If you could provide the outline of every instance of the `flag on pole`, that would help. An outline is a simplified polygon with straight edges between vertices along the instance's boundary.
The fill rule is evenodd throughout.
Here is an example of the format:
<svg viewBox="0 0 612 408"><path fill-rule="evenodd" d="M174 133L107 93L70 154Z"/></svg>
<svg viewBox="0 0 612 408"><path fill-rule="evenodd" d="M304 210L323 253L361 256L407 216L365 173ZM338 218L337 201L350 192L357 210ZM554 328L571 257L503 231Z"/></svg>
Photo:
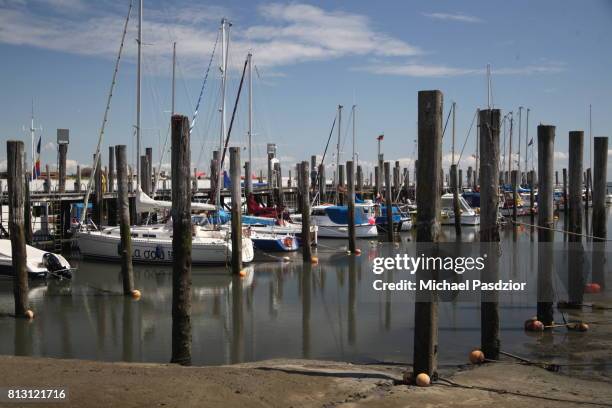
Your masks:
<svg viewBox="0 0 612 408"><path fill-rule="evenodd" d="M528 144L528 146L531 146L533 143L533 139L532 137Z"/></svg>
<svg viewBox="0 0 612 408"><path fill-rule="evenodd" d="M377 139L378 141L382 141L384 138L384 134L380 134L382 135L377 136Z"/></svg>
<svg viewBox="0 0 612 408"><path fill-rule="evenodd" d="M33 171L32 174L32 178L37 180L40 176L40 159L41 145L42 135L41 135L37 144L36 153L36 158Z"/></svg>

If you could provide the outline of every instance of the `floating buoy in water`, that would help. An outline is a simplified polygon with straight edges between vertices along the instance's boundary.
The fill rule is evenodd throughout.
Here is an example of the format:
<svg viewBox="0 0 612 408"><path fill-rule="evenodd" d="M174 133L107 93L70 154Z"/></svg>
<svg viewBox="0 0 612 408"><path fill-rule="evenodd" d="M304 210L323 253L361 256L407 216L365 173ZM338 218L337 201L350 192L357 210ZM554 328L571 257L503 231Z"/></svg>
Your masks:
<svg viewBox="0 0 612 408"><path fill-rule="evenodd" d="M30 320L34 318L34 314L33 311L28 309L25 313L24 315L27 319L31 319Z"/></svg>
<svg viewBox="0 0 612 408"><path fill-rule="evenodd" d="M484 362L485 361L485 357L484 353L480 350L479 349L475 349L470 353L469 357L469 361L473 364L480 364Z"/></svg>
<svg viewBox="0 0 612 408"><path fill-rule="evenodd" d="M137 300L141 298L141 292L139 290L135 289L131 291L131 295L133 299Z"/></svg>
<svg viewBox="0 0 612 408"><path fill-rule="evenodd" d="M581 332L585 332L588 331L589 327L587 323L581 322L571 322L573 323L568 323L567 326L568 330Z"/></svg>
<svg viewBox="0 0 612 408"><path fill-rule="evenodd" d="M245 269L241 269L239 273L240 278L241 277L245 277L247 274L246 270Z"/></svg>
<svg viewBox="0 0 612 408"><path fill-rule="evenodd" d="M347 255L350 255L351 253L350 249L349 251L348 249L346 252Z"/></svg>
<svg viewBox="0 0 612 408"><path fill-rule="evenodd" d="M290 257L286 256L282 258L283 261L288 262L291 260Z"/></svg>
<svg viewBox="0 0 612 408"><path fill-rule="evenodd" d="M426 387L430 385L431 381L429 375L428 375L425 373L421 373L419 374L418 374L415 381L417 386L422 387Z"/></svg>
<svg viewBox="0 0 612 408"><path fill-rule="evenodd" d="M360 255L361 253L361 249L355 249L355 255Z"/></svg>
<svg viewBox="0 0 612 408"><path fill-rule="evenodd" d="M539 332L544 330L544 326L543 323L536 318L532 318L525 321L524 325L524 329L527 331L535 332Z"/></svg>
<svg viewBox="0 0 612 408"><path fill-rule="evenodd" d="M318 257L313 257L315 256L311 257L311 264L316 264L314 265L318 264L319 260L318 261Z"/></svg>
<svg viewBox="0 0 612 408"><path fill-rule="evenodd" d="M584 293L592 294L596 293L600 293L601 289L601 286L597 283L589 283L585 285L584 289Z"/></svg>

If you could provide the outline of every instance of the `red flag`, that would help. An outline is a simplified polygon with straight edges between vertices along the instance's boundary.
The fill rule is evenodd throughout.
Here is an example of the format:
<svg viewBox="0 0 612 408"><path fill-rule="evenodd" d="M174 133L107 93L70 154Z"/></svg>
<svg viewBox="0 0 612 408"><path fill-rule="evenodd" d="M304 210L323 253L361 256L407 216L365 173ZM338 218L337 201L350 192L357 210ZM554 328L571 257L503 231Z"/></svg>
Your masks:
<svg viewBox="0 0 612 408"><path fill-rule="evenodd" d="M384 138L384 134L382 134L378 136L377 139L379 141L383 140Z"/></svg>

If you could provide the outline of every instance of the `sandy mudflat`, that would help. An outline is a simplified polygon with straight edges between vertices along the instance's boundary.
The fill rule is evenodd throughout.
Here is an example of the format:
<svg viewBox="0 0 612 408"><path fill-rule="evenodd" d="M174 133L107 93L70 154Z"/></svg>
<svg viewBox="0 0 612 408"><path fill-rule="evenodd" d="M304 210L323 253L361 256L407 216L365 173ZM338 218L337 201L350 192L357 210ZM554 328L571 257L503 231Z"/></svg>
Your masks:
<svg viewBox="0 0 612 408"><path fill-rule="evenodd" d="M398 366L356 365L342 363L300 360L273 360L233 366L201 367L186 367L158 364L107 363L91 361L1 356L0 361L0 386L67 387L69 392L69 402L41 405L47 407L241 407L372 407L534 407L553 407L578 406L600 402L612 407L612 385L608 382L580 379L508 361L477 367L463 367L440 375L458 384L495 389L509 393L502 393L437 384L427 388L420 388L399 384L403 368ZM35 406L39 405L9 403L4 406ZM545 399L515 395L517 393L549 398Z"/></svg>

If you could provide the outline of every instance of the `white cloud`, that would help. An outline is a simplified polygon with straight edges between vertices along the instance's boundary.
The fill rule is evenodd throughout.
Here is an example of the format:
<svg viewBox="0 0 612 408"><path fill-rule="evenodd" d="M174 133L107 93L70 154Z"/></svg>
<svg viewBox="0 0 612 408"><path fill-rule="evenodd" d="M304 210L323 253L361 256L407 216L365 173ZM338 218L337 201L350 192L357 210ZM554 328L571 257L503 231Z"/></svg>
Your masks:
<svg viewBox="0 0 612 408"><path fill-rule="evenodd" d="M565 152L557 151L555 151L553 157L554 160L568 160L569 156L569 154Z"/></svg>
<svg viewBox="0 0 612 408"><path fill-rule="evenodd" d="M390 64L378 61L369 65L355 68L355 70L363 71L381 75L390 75L416 77L450 77L470 75L484 75L487 71L483 68L464 68L441 65L423 64L411 62ZM529 65L521 67L492 68L492 75L529 75L536 74L557 73L562 72L565 68L565 64L557 62L549 62L538 65Z"/></svg>
<svg viewBox="0 0 612 408"><path fill-rule="evenodd" d="M425 16L432 19L441 20L462 22L469 23L480 23L484 21L478 17L465 14L461 13L443 13L439 12L437 13L421 13Z"/></svg>

